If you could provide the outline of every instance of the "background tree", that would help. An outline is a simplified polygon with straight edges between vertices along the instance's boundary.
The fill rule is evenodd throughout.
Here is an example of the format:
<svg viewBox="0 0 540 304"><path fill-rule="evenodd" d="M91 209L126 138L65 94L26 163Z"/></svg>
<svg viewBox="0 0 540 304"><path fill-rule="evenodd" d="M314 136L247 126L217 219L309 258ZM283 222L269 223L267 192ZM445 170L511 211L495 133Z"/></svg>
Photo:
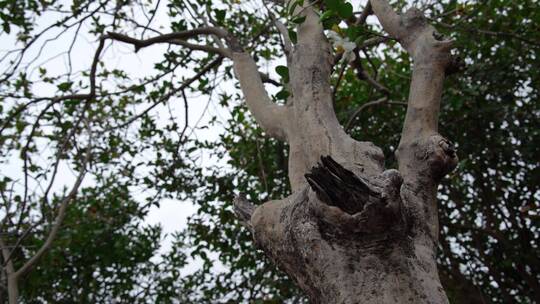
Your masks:
<svg viewBox="0 0 540 304"><path fill-rule="evenodd" d="M249 237L233 219L230 203L236 190L259 202L290 194L287 179L287 150L284 144L264 137L240 101L240 96L218 88L216 79L231 79L230 62L214 55L188 51L185 44L165 52L164 61L156 66L156 74L139 81L105 65L98 69L93 95L89 74L50 76L43 70L38 77L15 60L34 46L39 48L47 36L32 28L37 15L53 11L65 17L47 31L69 29L58 37L66 37L91 23L95 40L111 29L134 37L160 35L151 28L155 7L164 7L165 3L76 3L68 9L49 4L28 2L26 7L15 1L4 1L2 17L5 30L17 31L23 49L5 54L6 69L3 77L2 150L4 162L13 162L19 154L29 182L14 172L6 171L3 185L4 207L15 221L22 217L21 227L4 222L2 235L17 267L34 255L46 238L62 195L55 197L42 189L23 195L34 178L46 184L51 178L54 166L36 160L37 155L51 155L50 164L71 164L76 172L84 172L85 152L89 150L88 174L97 178L97 191L85 192L97 199L79 199L67 209L65 223L89 219L89 225L73 225L72 239L100 229L107 216L93 222L94 209L85 206L85 202L100 201L99 192L121 193L123 210L141 219L148 205L165 197L190 198L201 206L181 240L193 256L204 258L204 268L171 284L176 267L152 268L144 260L152 254L151 246L138 247L141 253L122 268L131 269L131 283L117 284L123 292L108 292L103 284L95 284L97 291L88 296L67 286L52 295L41 271L31 271L20 292L27 299L85 299L99 301L133 293L129 291L145 286L135 267L152 269L163 278L192 301L302 300L300 293L258 253L253 250ZM439 209L441 220L440 274L449 298L456 302L532 302L538 299L538 216L537 212L538 186L537 142L538 138L537 65L538 10L534 1L515 3L494 0L483 4L448 2L441 3L419 3L440 31L457 38L457 49L468 65L466 70L446 83L441 122L445 134L457 142L461 161L456 172L441 190ZM397 147L408 87L410 61L391 40L374 48L357 48L356 59L350 66L339 60L332 73L335 90L334 106L339 119L354 138L370 140L384 148L388 166L393 166L393 149ZM170 2L167 7L171 22L170 31L181 31L214 23L226 28L262 63L283 56L278 31L260 3L179 2ZM231 109L230 119L213 121L214 126L224 125L226 129L218 142L197 141L177 120L158 119L156 115L162 102L178 96L183 104L183 89L189 94L192 89L208 94L214 92L215 102ZM338 14L326 14L326 26L359 46L380 34L380 28L370 22L361 26L341 23L341 29L331 26L348 15L348 8L340 15L340 7L349 7L339 1ZM227 164L213 166L202 171L195 167L196 148L212 152L216 158L228 157ZM120 282L112 272L80 276L82 286L95 282ZM141 208L127 208L131 192L155 190ZM274 16L291 27L297 22L287 9L267 3ZM192 79L169 78L179 66L193 66ZM54 98L40 99L43 82L60 91ZM144 239L157 243L156 233L143 232L125 236L131 240ZM66 254L56 243L43 259ZM213 252L220 252L218 260L230 270L218 274ZM94 256L110 256L110 248L95 246ZM105 176L124 181L127 187L112 187ZM140 17L139 5L149 8L148 20ZM288 95L286 88L274 96L280 103ZM14 208L24 199L32 212ZM363 18L364 6L354 5L358 19ZM287 71L279 67L276 74L287 82ZM74 258L71 263L62 262L70 272L77 268ZM129 219L105 227L128 227ZM142 301L159 295L141 293L138 297ZM180 294L163 292L161 297L178 298ZM59 230L58 245L62 242L62 230L70 236L69 228ZM114 213L113 205L97 204ZM89 134L98 134L89 145ZM26 230L29 237L17 242ZM117 257L130 256L115 250ZM89 271L92 265L77 264ZM142 165L141 155L149 156ZM80 212L69 212L81 205ZM39 267L50 269L44 261ZM101 44L107 50L108 39ZM51 276L59 278L52 269Z"/></svg>

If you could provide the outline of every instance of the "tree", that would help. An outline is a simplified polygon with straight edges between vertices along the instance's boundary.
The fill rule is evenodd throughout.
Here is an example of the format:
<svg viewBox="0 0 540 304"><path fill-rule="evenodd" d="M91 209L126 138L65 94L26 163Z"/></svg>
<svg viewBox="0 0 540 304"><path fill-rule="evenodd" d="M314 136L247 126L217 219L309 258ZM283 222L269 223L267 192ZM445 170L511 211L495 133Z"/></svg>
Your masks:
<svg viewBox="0 0 540 304"><path fill-rule="evenodd" d="M371 8L367 6L357 19L352 17L352 6L342 1L325 1L323 5L309 5L300 1L285 5L292 22L298 24L298 32L285 29L281 22L275 22L281 33L288 64L276 69L285 86L275 97L284 101L284 106L273 103L264 91L262 80L273 82L267 75L258 73L254 61L242 49L246 47L245 32L257 37L269 30L251 17L244 18L239 10L233 20L248 20L232 29L225 19L225 10L213 10L216 25L211 27L201 17L202 28L181 21L173 25L173 34L156 33L151 39L139 39L118 32L104 33L104 27L94 13L106 7L101 3L91 16L96 24L96 33L102 33L89 75L89 94L74 94L51 98L37 98L30 93L30 83L23 72L11 85L24 91L24 96L8 96L30 100L27 104L17 105L7 115L9 124L21 130L6 138L12 142L23 136L26 123L20 114L34 115L27 107L45 101L49 102L36 120L36 127L42 118L52 121L58 117L59 134L45 135L60 143L68 142L77 133L79 139L73 147L59 144L58 163L68 147L82 177L87 164L84 155L96 155L100 159L94 163L96 177L111 167L110 158L120 159L119 155L140 153L145 150L164 149L148 165L156 168L153 179L141 178L133 183L170 191L179 181L189 188L192 180L185 172L174 180L170 178L184 168L189 154L178 157L178 144L187 144L184 139L185 130L172 123L162 133L148 115L150 110L196 81L203 92L211 88L203 77L222 63L223 57L232 59L249 108L267 134L287 141L289 148L289 167L274 174L289 174L292 194L288 198L265 204L252 215L254 207L241 197L236 204L238 213L254 233L256 241L275 262L290 275L313 300L343 302L391 297L395 290L400 299L446 301L438 280L435 258L437 230L436 186L438 182L457 162L451 144L437 134L439 102L444 76L454 64L449 53L450 42L433 30L419 11L410 10L403 16L395 15L385 1L372 1L373 10L390 36L374 37L353 48L342 35L353 41L357 39ZM363 70L359 54L350 55L369 46L396 39L411 55L415 64L407 113L398 150L399 170L382 171L382 151L369 143L352 140L342 129L332 108L336 94L344 94L346 90L337 91L349 62L360 77L382 92L389 90ZM155 102L140 114L124 113L128 105L142 103L136 96L146 96L144 86L127 87L125 98L118 99L103 86L96 86L97 77L127 78L120 70L107 71L97 74L99 56L109 39L134 45L137 50L157 43L180 44L182 51L167 53L167 64L160 67L167 74L186 59L205 64L194 76L178 86L166 81L147 94ZM331 28L343 19L349 24L346 33L333 27L335 45L345 51L334 58L323 31L324 27ZM113 131L137 121L142 120L140 138L125 139ZM40 136L32 127L28 142L21 152L26 173L28 156L34 149L32 138ZM85 124L88 134L109 134L97 145L84 136L81 124ZM125 178L135 177L133 166L127 160L113 165L126 171ZM12 213L33 228L32 219L23 204L22 209ZM401 103L388 101L388 96L357 109L347 125L369 105ZM217 53L217 57L195 58L185 51L190 49ZM114 12L113 29L125 20L121 2ZM330 83L334 62L343 65L333 89ZM60 91L75 91L72 81L60 82L53 79ZM186 40L201 36L210 37L206 45L196 45ZM170 11L181 10L189 5L204 9L204 5L173 3ZM274 51L270 47L254 52L271 57ZM359 290L346 282L363 282L369 285ZM64 121L55 106L62 108L72 120ZM411 283L401 290L390 283L401 281ZM153 146L129 147L132 143L146 141ZM45 241L44 251L38 250L34 256L41 257L51 244ZM167 140L167 135L178 131L177 142ZM252 26L254 30L241 32L245 25ZM342 87L354 86L354 81L348 80ZM102 102L105 108L95 107L96 100ZM271 142L279 152L284 146ZM273 173L263 172L263 180ZM16 250L21 238L15 237ZM32 24L19 22L23 28ZM80 143L88 147L85 154ZM32 256L23 251L21 257ZM398 280L384 279L385 275ZM325 12L316 16L319 9ZM14 230L8 225L7 232Z"/></svg>
<svg viewBox="0 0 540 304"><path fill-rule="evenodd" d="M252 227L256 243L299 284L313 302L332 303L377 302L421 302L444 303L448 301L439 280L436 263L436 251L439 231L436 202L436 191L439 180L456 166L457 160L453 144L438 134L438 116L444 77L453 62L450 53L452 42L441 36L427 21L420 11L412 9L403 15L396 14L386 1L370 1L374 12L387 32L403 46L413 58L414 64L408 107L400 142L396 154L400 170L383 170L383 152L370 143L354 141L342 130L332 109L332 91L329 80L332 60L319 17L309 6L300 6L298 13L307 19L298 27L298 43L290 60L290 78L293 100L291 106L279 107L271 104L253 72L243 79L243 74L256 70L245 54L233 54L236 69L250 110L268 133L288 141L290 148L289 173L293 194L286 199L268 202L256 209L243 199L236 200L237 213Z"/></svg>

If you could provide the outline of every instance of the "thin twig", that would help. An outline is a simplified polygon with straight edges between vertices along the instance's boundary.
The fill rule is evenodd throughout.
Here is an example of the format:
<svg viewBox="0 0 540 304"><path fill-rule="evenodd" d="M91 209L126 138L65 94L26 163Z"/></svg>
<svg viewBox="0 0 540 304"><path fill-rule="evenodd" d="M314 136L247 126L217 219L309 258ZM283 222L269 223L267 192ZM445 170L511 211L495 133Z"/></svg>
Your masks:
<svg viewBox="0 0 540 304"><path fill-rule="evenodd" d="M407 103L403 102L399 102L389 101L387 96L381 98L374 101L368 102L360 106L351 116L348 121L345 125L345 130L348 131L351 127L353 122L363 110L369 107L376 105L386 104L391 105L396 105L407 106Z"/></svg>
<svg viewBox="0 0 540 304"><path fill-rule="evenodd" d="M147 108L137 115L133 117L127 121L119 125L111 127L107 131L125 127L126 126L141 118L162 102L170 98L179 92L185 89L194 82L201 78L204 74L220 65L224 57L220 56L214 60L202 69L194 76L185 82L178 88L174 90L163 96Z"/></svg>

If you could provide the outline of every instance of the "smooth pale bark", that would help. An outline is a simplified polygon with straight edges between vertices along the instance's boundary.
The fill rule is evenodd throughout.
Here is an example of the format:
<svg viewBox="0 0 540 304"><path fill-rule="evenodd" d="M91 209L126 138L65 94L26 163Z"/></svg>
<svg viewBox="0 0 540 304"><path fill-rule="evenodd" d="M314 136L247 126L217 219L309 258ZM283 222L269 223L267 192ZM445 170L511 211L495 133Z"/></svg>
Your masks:
<svg viewBox="0 0 540 304"><path fill-rule="evenodd" d="M14 266L12 260L10 260L10 253L6 246L4 240L0 237L0 244L2 256L5 264L4 273L5 278L7 282L7 286L8 302L10 304L16 304L18 301L19 292L18 285L18 280Z"/></svg>
<svg viewBox="0 0 540 304"><path fill-rule="evenodd" d="M450 49L451 41L443 41L419 11L413 9L402 15L395 13L386 1L371 0L372 8L385 30L407 50L414 62L409 102L400 144L396 152L400 170L384 170L384 159L381 149L368 142L358 142L348 136L338 122L332 104L332 91L330 80L333 57L317 15L309 5L296 9L307 18L298 28L298 43L293 47L289 64L291 99L286 106L278 106L270 102L257 75L254 61L244 53L233 54L235 68L249 107L257 120L268 133L288 142L290 147L289 176L293 194L281 200L267 202L256 208L241 197L235 201L237 216L251 228L256 243L276 264L296 281L313 303L448 303L447 298L440 283L436 262L438 227L436 191L439 180L456 166L457 160L452 144L437 133L438 115L445 72L451 63Z"/></svg>

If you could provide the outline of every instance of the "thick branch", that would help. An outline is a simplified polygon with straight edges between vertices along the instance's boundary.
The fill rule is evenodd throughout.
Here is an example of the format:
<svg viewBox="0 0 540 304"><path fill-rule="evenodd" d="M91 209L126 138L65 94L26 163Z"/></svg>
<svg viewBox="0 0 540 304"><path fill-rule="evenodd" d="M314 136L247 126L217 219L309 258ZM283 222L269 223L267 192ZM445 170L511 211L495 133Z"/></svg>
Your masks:
<svg viewBox="0 0 540 304"><path fill-rule="evenodd" d="M295 10L294 14L300 14L306 18L304 22L298 26L298 42L301 46L301 44L313 45L317 45L324 39L323 26L319 19L319 16L311 6L313 4L309 1L305 1L304 6L298 6Z"/></svg>
<svg viewBox="0 0 540 304"><path fill-rule="evenodd" d="M371 5L372 9L382 25L385 31L387 31L393 38L399 39L403 36L404 32L403 26L401 22L401 16L397 14L386 0L370 0Z"/></svg>
<svg viewBox="0 0 540 304"><path fill-rule="evenodd" d="M136 52L142 48L161 43L177 44L190 49L199 50L219 54L225 57L231 57L230 51L226 49L218 48L206 45L199 45L190 43L184 40L186 39L196 37L200 35L214 35L221 38L229 37L227 31L214 27L205 27L191 30L160 35L147 39L139 39L127 36L119 33L111 32L108 33L109 37L115 40L134 45Z"/></svg>
<svg viewBox="0 0 540 304"><path fill-rule="evenodd" d="M286 133L284 123L286 123L288 114L287 107L277 105L271 101L265 89L256 65L251 56L245 53L239 53L235 52L233 55L234 68L236 75L240 82L241 88L244 94L248 107L255 118L265 131L271 136L284 140L286 139Z"/></svg>
<svg viewBox="0 0 540 304"><path fill-rule="evenodd" d="M283 39L284 47L284 51L289 61L290 59L290 55L292 52L292 45L293 45L291 40L287 29L285 25L278 20L276 19L274 22Z"/></svg>
<svg viewBox="0 0 540 304"><path fill-rule="evenodd" d="M285 109L272 103L263 85L263 81L275 84L268 76L259 72L252 58L248 55L244 53L235 38L230 35L226 30L215 27L204 27L187 31L166 34L143 40L134 38L118 33L109 33L110 38L134 45L136 50L157 43L168 43L181 45L191 49L217 53L222 56L216 61L206 67L192 79L185 83L180 89L181 90L209 70L221 62L222 57L227 57L233 59L235 71L239 80L249 108L257 120L269 135L285 140L285 134L281 126L281 119L285 113ZM182 39L190 38L204 34L226 39L230 49L217 48L210 46L192 44ZM134 119L135 119L147 113L164 99L162 98ZM132 119L125 124L132 123ZM164 98L169 98L169 95L165 95Z"/></svg>
<svg viewBox="0 0 540 304"><path fill-rule="evenodd" d="M157 36L147 39L138 39L126 36L118 33L110 32L109 35L113 39L133 44L139 48L145 47L153 44L160 43L166 43L177 39L184 40L190 38L196 37L200 35L215 35L221 38L225 38L228 36L228 32L226 30L216 27L202 27L194 29L178 32L169 33Z"/></svg>
<svg viewBox="0 0 540 304"><path fill-rule="evenodd" d="M386 0L371 0L374 12L384 28L391 36L395 37L413 59L413 69L407 110L400 141L396 153L400 172L404 179L404 183L401 189L401 196L409 205L414 215L415 223L427 237L429 246L433 246L438 241L439 229L437 210L437 186L442 177L454 169L457 163L457 157L452 143L438 134L438 123L442 91L446 72L453 62L450 52L452 41L447 40L434 29L419 10L412 8L402 15L395 13Z"/></svg>
<svg viewBox="0 0 540 304"><path fill-rule="evenodd" d="M438 135L438 120L441 98L446 71L453 62L450 52L452 41L444 39L427 21L421 12L413 8L402 15L396 14L386 0L371 0L374 12L386 31L396 38L407 51L413 59L413 70L407 112L403 127L401 139L397 152L400 170L406 176L426 177L438 179L441 169L446 170L456 165L455 153L449 142ZM424 155L431 152L431 155Z"/></svg>

